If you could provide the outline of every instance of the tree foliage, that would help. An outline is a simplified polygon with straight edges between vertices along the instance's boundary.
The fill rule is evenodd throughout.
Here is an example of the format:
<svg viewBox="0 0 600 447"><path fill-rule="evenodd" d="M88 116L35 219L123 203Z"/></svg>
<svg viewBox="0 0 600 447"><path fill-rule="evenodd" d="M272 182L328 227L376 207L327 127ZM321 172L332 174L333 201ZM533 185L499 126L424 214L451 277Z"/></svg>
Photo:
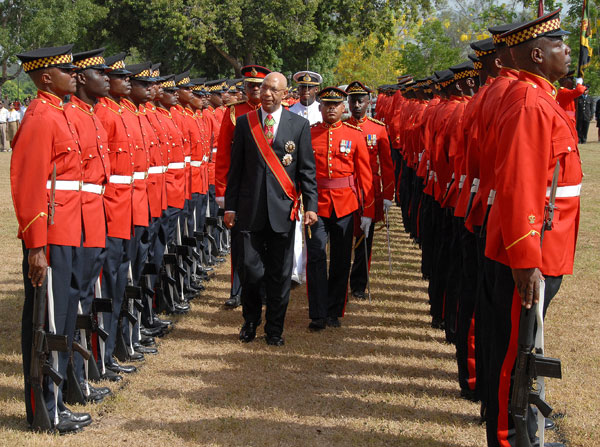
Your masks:
<svg viewBox="0 0 600 447"><path fill-rule="evenodd" d="M20 71L20 66L13 72L9 68L16 60L15 54L40 47L60 45L79 40L84 33L86 28L95 22L102 22L106 16L108 10L100 5L94 0L2 0L0 6L0 86L5 82L16 77Z"/></svg>

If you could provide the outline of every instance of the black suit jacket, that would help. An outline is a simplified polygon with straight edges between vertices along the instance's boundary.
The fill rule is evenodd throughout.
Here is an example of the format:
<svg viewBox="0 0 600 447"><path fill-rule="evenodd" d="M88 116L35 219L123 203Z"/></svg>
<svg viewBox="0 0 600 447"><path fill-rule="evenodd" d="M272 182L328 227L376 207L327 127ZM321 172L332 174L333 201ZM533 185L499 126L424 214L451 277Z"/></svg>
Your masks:
<svg viewBox="0 0 600 447"><path fill-rule="evenodd" d="M225 196L225 210L235 211L237 220L236 225L240 231L260 231L269 223L274 232L280 233L289 232L296 223L289 219L293 202L288 198L270 169L267 166L251 134L247 116L243 115L237 119L232 147L230 168ZM294 141L296 149L292 154L293 162L285 168L290 178L296 185L296 190L302 192L304 210L317 212L318 204L315 163L311 140L309 121L283 108L275 139L272 147L280 161L286 153L285 148L286 141Z"/></svg>

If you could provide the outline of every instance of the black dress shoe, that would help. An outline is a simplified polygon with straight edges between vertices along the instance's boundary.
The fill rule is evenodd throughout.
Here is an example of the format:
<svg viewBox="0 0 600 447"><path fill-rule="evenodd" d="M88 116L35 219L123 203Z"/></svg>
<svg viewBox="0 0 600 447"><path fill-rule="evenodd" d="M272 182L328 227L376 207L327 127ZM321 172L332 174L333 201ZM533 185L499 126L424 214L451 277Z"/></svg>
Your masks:
<svg viewBox="0 0 600 447"><path fill-rule="evenodd" d="M154 337L144 336L142 336L140 340L140 344L141 344L144 346L150 347L151 346L155 346L156 344Z"/></svg>
<svg viewBox="0 0 600 447"><path fill-rule="evenodd" d="M467 389L461 389L460 393L460 397L467 400L474 402L478 402L477 394L475 390Z"/></svg>
<svg viewBox="0 0 600 447"><path fill-rule="evenodd" d="M341 321L337 318L339 317L328 317L326 320L326 325L330 327L337 328L341 327Z"/></svg>
<svg viewBox="0 0 600 447"><path fill-rule="evenodd" d="M256 335L256 329L260 323L260 319L258 322L245 322L240 331L239 335L239 339L243 342L248 343L255 339Z"/></svg>
<svg viewBox="0 0 600 447"><path fill-rule="evenodd" d="M92 419L89 413L75 413L68 409L59 412L59 419L67 419L83 428L91 424L92 423Z"/></svg>
<svg viewBox="0 0 600 447"><path fill-rule="evenodd" d="M111 371L115 373L124 373L128 374L133 373L137 371L137 367L130 365L122 365L118 364L115 360L115 362L106 365L106 369Z"/></svg>
<svg viewBox="0 0 600 447"><path fill-rule="evenodd" d="M276 346L282 346L285 344L284 339L280 336L268 336L267 335L266 340L267 345Z"/></svg>
<svg viewBox="0 0 600 447"><path fill-rule="evenodd" d="M155 337L163 335L164 331L164 328L160 327L152 328L141 327L143 328L140 328L140 332L143 336L150 337Z"/></svg>
<svg viewBox="0 0 600 447"><path fill-rule="evenodd" d="M325 329L326 325L326 319L311 319L313 320L309 323L308 328L312 331L319 331Z"/></svg>
<svg viewBox="0 0 600 447"><path fill-rule="evenodd" d="M87 403L99 403L103 401L107 393L97 391L99 390L103 391L106 390L110 393L109 389L105 387L102 387L98 389L95 388L88 383L86 390L86 386L85 382L80 384L80 387L84 394L85 399ZM85 391L90 391L87 395Z"/></svg>
<svg viewBox="0 0 600 447"><path fill-rule="evenodd" d="M82 431L82 427L78 424L72 421L68 418L59 418L59 423L54 426L54 430L55 430L61 435L76 433Z"/></svg>
<svg viewBox="0 0 600 447"><path fill-rule="evenodd" d="M159 352L156 348L144 346L138 343L134 343L133 346L135 352L142 354L156 354Z"/></svg>
<svg viewBox="0 0 600 447"><path fill-rule="evenodd" d="M100 376L100 380L107 380L113 382L118 382L122 380L122 376L118 374L117 374L109 369L106 369L106 373Z"/></svg>
<svg viewBox="0 0 600 447"><path fill-rule="evenodd" d="M230 298L225 301L224 306L230 308L235 308L241 305L241 296L239 295L231 295Z"/></svg>
<svg viewBox="0 0 600 447"><path fill-rule="evenodd" d="M90 391L96 393L97 393L103 396L107 396L112 395L110 388L106 387L94 387L90 385L89 384Z"/></svg>
<svg viewBox="0 0 600 447"><path fill-rule="evenodd" d="M352 296L357 299L360 300L365 300L365 296L366 298L364 291L357 290L353 290L352 292Z"/></svg>
<svg viewBox="0 0 600 447"><path fill-rule="evenodd" d="M132 353L128 353L128 359L127 361L137 362L141 362L145 361L144 355L141 353L136 352L134 348L134 352Z"/></svg>

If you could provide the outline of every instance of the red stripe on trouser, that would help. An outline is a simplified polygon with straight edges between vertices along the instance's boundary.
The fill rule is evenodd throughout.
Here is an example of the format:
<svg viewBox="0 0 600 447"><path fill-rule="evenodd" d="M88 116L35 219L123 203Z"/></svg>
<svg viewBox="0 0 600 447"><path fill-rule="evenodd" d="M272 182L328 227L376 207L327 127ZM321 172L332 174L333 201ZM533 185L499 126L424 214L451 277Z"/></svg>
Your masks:
<svg viewBox="0 0 600 447"><path fill-rule="evenodd" d="M417 217L416 228L417 238L420 237L420 214L422 202L421 198L419 198L419 203L417 209Z"/></svg>
<svg viewBox="0 0 600 447"><path fill-rule="evenodd" d="M473 315L470 324L467 341L467 361L468 377L467 381L470 390L475 390L476 386L476 365L475 342L475 319Z"/></svg>
<svg viewBox="0 0 600 447"><path fill-rule="evenodd" d="M442 319L446 318L445 317L446 303L446 293L444 290L442 301Z"/></svg>
<svg viewBox="0 0 600 447"><path fill-rule="evenodd" d="M511 377L515 362L518 350L518 340L521 305L521 299L516 288L513 291L511 310L511 327L510 338L507 351L501 368L498 393L498 413L497 436L500 447L512 447L508 441L509 409L509 404Z"/></svg>

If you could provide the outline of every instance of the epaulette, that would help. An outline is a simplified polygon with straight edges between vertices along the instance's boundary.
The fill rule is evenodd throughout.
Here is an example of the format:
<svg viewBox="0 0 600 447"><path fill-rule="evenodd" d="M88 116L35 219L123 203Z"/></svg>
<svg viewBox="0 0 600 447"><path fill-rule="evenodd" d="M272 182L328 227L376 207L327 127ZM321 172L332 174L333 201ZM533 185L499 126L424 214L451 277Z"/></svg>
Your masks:
<svg viewBox="0 0 600 447"><path fill-rule="evenodd" d="M344 121L345 122L341 123L349 127L359 131L362 132L363 130L359 127L352 125Z"/></svg>
<svg viewBox="0 0 600 447"><path fill-rule="evenodd" d="M321 124L321 122L317 122L309 126L311 127L311 128L316 126L320 124Z"/></svg>
<svg viewBox="0 0 600 447"><path fill-rule="evenodd" d="M383 122L371 117L368 117L369 120L376 123L377 124L384 126L385 126L385 122L384 124Z"/></svg>

